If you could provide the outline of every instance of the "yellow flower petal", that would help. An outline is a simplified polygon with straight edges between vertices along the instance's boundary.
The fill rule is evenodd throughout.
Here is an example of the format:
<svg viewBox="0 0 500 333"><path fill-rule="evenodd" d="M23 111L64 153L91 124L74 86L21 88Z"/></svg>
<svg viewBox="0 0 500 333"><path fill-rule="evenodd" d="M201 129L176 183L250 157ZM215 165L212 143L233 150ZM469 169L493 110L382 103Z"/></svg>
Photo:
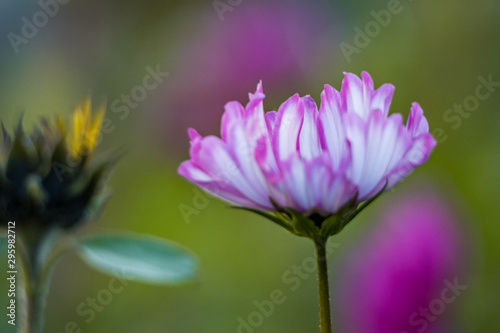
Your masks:
<svg viewBox="0 0 500 333"><path fill-rule="evenodd" d="M86 154L91 154L95 148L97 144L103 119L105 114L105 107L103 106L99 108L96 114L92 116L91 109L91 100L90 97L82 102L74 111L72 119L72 130L67 137L67 144L70 154L75 158L79 158Z"/></svg>
<svg viewBox="0 0 500 333"><path fill-rule="evenodd" d="M60 134L64 135L66 132L66 125L62 116L58 115L56 118L56 127Z"/></svg>
<svg viewBox="0 0 500 333"><path fill-rule="evenodd" d="M106 110L104 106L99 108L95 115L92 117L91 121L90 126L87 131L85 137L85 147L88 152L92 152L94 149L98 141L100 133L100 130L105 113Z"/></svg>
<svg viewBox="0 0 500 333"><path fill-rule="evenodd" d="M69 147L70 153L74 156L79 156L81 152L81 141L82 135L85 130L85 123L84 114L81 106L76 108L73 114L72 131L69 136Z"/></svg>

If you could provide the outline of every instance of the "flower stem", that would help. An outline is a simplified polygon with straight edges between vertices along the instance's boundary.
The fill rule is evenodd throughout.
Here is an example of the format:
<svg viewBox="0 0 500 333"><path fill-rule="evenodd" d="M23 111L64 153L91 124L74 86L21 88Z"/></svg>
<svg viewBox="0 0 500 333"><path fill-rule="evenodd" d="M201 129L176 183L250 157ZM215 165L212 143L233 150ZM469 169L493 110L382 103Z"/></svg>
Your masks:
<svg viewBox="0 0 500 333"><path fill-rule="evenodd" d="M27 328L27 333L42 333L43 329L43 323L45 304L48 289L48 285L47 281L44 277L36 278L36 281L31 281L31 285L28 287L27 294L27 319L28 323Z"/></svg>
<svg viewBox="0 0 500 333"><path fill-rule="evenodd" d="M326 253L326 245L327 239L323 238L318 238L314 240L316 251L316 255L318 271L319 304L320 328L320 333L332 333L331 315L330 308L330 298L328 280L327 258Z"/></svg>
<svg viewBox="0 0 500 333"><path fill-rule="evenodd" d="M44 311L51 277L54 264L57 259L55 256L48 256L52 249L56 234L48 232L45 235L39 236L34 232L34 236L29 233L24 235L23 240L20 244L19 251L20 255L24 288L22 295L22 309L23 311L21 324L19 328L20 333L43 333Z"/></svg>

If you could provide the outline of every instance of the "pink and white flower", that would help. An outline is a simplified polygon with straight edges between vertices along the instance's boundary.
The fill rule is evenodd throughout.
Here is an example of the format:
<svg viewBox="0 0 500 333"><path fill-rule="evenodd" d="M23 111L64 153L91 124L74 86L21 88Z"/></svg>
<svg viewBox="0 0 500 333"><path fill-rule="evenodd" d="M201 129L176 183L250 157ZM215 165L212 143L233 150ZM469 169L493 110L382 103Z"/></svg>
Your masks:
<svg viewBox="0 0 500 333"><path fill-rule="evenodd" d="M426 161L436 142L428 131L429 126L418 103L413 103L406 127L400 114L388 115L394 88L391 84L384 84L376 90L369 74L363 71L361 78L346 72L340 92L327 84L321 95L320 110L310 96L300 97L297 93L282 104L278 110L265 113L263 104L264 96L262 82L258 84L256 92L249 95L250 100L246 107L237 102L230 102L226 104L221 127L221 138L213 136L202 137L193 129L188 130L191 141L190 159L180 165L178 172L187 179L215 196L233 204L264 211L275 211L280 208L291 208L307 216L314 214L328 216L336 213L349 202L359 203L370 199L382 190L391 188L415 168Z"/></svg>

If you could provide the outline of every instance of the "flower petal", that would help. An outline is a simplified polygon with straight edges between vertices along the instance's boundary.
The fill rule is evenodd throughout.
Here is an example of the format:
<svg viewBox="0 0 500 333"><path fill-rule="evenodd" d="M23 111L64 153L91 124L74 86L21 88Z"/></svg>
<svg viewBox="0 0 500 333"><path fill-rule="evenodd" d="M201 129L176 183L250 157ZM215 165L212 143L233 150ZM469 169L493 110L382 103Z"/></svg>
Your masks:
<svg viewBox="0 0 500 333"><path fill-rule="evenodd" d="M413 138L423 133L427 133L429 131L429 127L428 123L426 119L423 115L423 111L418 103L412 103L412 108L411 108L407 123L407 129L410 133Z"/></svg>
<svg viewBox="0 0 500 333"><path fill-rule="evenodd" d="M212 195L226 201L239 205L260 209L263 208L241 194L237 189L222 181L214 180L198 167L191 161L185 161L179 166L178 173L193 183Z"/></svg>
<svg viewBox="0 0 500 333"><path fill-rule="evenodd" d="M234 156L230 146L217 137L209 136L203 139L201 143L202 146L199 151L196 161L196 165L211 177L215 181L220 181L225 183L229 186L236 189L253 202L262 207L271 207L268 197L262 195L259 191L255 189L253 185L242 172L241 167Z"/></svg>
<svg viewBox="0 0 500 333"><path fill-rule="evenodd" d="M307 96L301 99L301 102L304 106L304 110L303 123L300 131L299 142L299 148L301 157L305 159L311 159L320 155L321 153L321 148L318 130L317 120L318 116L318 110L315 101L311 97Z"/></svg>
<svg viewBox="0 0 500 333"><path fill-rule="evenodd" d="M244 116L245 110L239 102L234 101L228 102L225 106L225 111L222 117L221 124L221 136L224 141L227 141L227 135L229 128L233 125L235 121L240 120Z"/></svg>
<svg viewBox="0 0 500 333"><path fill-rule="evenodd" d="M376 110L370 114L368 121L364 122L360 117L352 113L347 115L345 124L347 136L351 144L352 158L352 164L350 170L350 178L359 188L359 199L362 201L367 199L379 191L385 184L387 176L395 167L411 147L411 139L402 124L402 119L400 115L396 114L388 118L385 117L381 110Z"/></svg>
<svg viewBox="0 0 500 333"><path fill-rule="evenodd" d="M314 206L314 193L308 183L308 176L305 162L296 154L291 156L288 160L282 163L283 177L284 184L286 191L287 202L288 206L296 208L298 211L303 212Z"/></svg>
<svg viewBox="0 0 500 333"><path fill-rule="evenodd" d="M254 156L255 149L257 148L257 141L254 137L247 135L244 128L245 124L242 122L236 122L228 134L228 144L232 150L232 156L234 156L236 163L239 167L241 175L246 180L248 185L259 198L263 198L263 201L257 199L253 199L261 204L265 204L269 203L266 182L262 172Z"/></svg>
<svg viewBox="0 0 500 333"><path fill-rule="evenodd" d="M277 112L275 111L270 111L266 113L265 112L265 116L267 127L268 127L268 131L271 137L273 136L275 124L277 116Z"/></svg>
<svg viewBox="0 0 500 333"><path fill-rule="evenodd" d="M274 149L274 153L277 159L282 161L287 160L289 156L290 156L298 151L298 140L301 126L302 126L304 111L304 105L300 102L300 98L298 94L291 97L281 105L278 111L273 138Z"/></svg>
<svg viewBox="0 0 500 333"><path fill-rule="evenodd" d="M321 95L321 104L319 113L318 128L320 139L323 149L328 151L330 156L333 167L338 168L341 162L349 152L348 151L346 143L346 139L342 117L345 112L342 106L341 94L329 85L325 85L325 88Z"/></svg>
<svg viewBox="0 0 500 333"><path fill-rule="evenodd" d="M371 95L371 91L368 95L368 88L365 84L369 85L371 78L368 81L369 75L367 79L366 77L367 82L363 82L359 77L351 73L344 73L345 77L342 83L341 94L343 105L349 113L356 113L363 119L367 119L370 110L368 106L370 101Z"/></svg>
<svg viewBox="0 0 500 333"><path fill-rule="evenodd" d="M388 115L391 102L394 91L394 86L390 84L384 84L372 94L370 109L373 110L381 110L386 117Z"/></svg>

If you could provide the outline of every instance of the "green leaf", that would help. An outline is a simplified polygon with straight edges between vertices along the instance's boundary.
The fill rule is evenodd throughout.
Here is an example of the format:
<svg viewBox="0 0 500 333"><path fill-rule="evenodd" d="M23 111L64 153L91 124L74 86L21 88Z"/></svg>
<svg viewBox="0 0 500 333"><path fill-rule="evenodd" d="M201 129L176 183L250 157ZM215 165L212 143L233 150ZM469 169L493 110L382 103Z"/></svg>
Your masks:
<svg viewBox="0 0 500 333"><path fill-rule="evenodd" d="M325 238L338 234L343 228L341 217L341 215L337 214L331 216L324 220L320 232L321 236Z"/></svg>
<svg viewBox="0 0 500 333"><path fill-rule="evenodd" d="M259 215L266 218L284 228L290 232L294 232L291 226L283 220L276 216L266 212L256 209L245 207L235 206L231 206L231 208L234 208L249 211Z"/></svg>
<svg viewBox="0 0 500 333"><path fill-rule="evenodd" d="M286 208L287 212L292 216L292 221L294 229L294 233L300 236L307 237L313 239L317 237L319 231L312 220L305 216L301 213L292 208Z"/></svg>
<svg viewBox="0 0 500 333"><path fill-rule="evenodd" d="M152 284L174 285L191 281L196 277L198 264L196 256L185 248L175 243L153 236L128 233L124 234L113 234L109 234L88 236L78 242L80 256L92 267L104 273L114 275L119 274L126 278Z"/></svg>

